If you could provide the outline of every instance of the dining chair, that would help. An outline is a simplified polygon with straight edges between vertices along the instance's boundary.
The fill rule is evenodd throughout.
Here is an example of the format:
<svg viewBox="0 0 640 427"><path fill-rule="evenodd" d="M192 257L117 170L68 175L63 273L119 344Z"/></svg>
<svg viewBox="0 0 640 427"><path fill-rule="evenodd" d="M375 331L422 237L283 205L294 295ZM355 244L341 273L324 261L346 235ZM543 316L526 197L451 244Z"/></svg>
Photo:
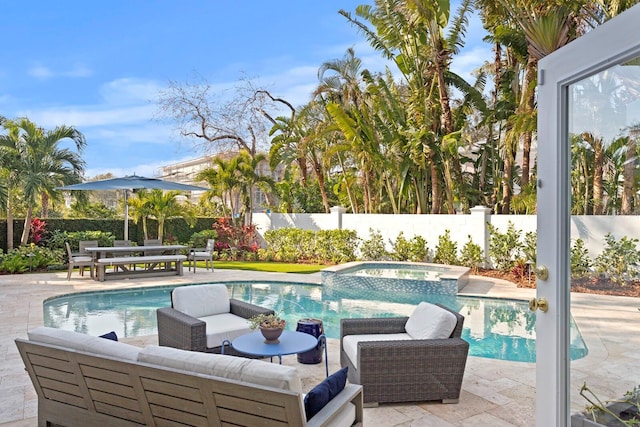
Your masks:
<svg viewBox="0 0 640 427"><path fill-rule="evenodd" d="M215 247L215 239L208 239L207 243L205 248L191 248L188 256L188 260L191 261L189 267L190 272L192 264L194 273L196 272L196 262L199 260L205 260L205 267L208 271L210 267L213 272L213 254Z"/></svg>
<svg viewBox="0 0 640 427"><path fill-rule="evenodd" d="M99 245L98 241L96 240L86 240L82 241L79 241L79 255L90 255L86 250L87 247L98 247Z"/></svg>
<svg viewBox="0 0 640 427"><path fill-rule="evenodd" d="M77 266L79 269L80 275L83 276L85 267L89 267L90 273L91 278L95 277L93 268L94 266L93 258L90 254L82 255L78 254L74 255L68 242L65 242L68 258L68 273L67 280L70 280L73 269ZM84 247L91 247L91 245L87 245L89 246Z"/></svg>

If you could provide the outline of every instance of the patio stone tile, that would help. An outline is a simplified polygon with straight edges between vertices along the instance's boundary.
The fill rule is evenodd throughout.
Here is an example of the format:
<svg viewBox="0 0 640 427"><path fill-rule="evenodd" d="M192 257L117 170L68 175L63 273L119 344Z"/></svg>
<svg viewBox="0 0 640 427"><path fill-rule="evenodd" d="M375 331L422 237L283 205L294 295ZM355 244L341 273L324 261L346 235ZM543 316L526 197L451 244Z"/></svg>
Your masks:
<svg viewBox="0 0 640 427"><path fill-rule="evenodd" d="M365 408L364 415L364 425L368 427L386 427L408 425L413 421L413 419L392 407L385 405L381 405L376 408Z"/></svg>
<svg viewBox="0 0 640 427"><path fill-rule="evenodd" d="M469 356L459 404L444 404L434 402L411 404L384 404L376 408L365 408L365 425L390 427L413 426L488 426L493 427L532 426L535 415L535 364L505 361ZM8 276L0 276L0 290L3 296L0 302L0 427L20 427L37 425L37 397L26 373L14 342L16 337L26 338L27 331L43 324L42 300L53 296L72 292L127 288L141 286L155 286L161 283L157 278L116 281L100 283L73 274L71 282L66 280L66 270L54 273ZM605 399L618 398L638 380L628 373L635 372L640 355L637 351L640 339L636 339L635 323L628 320L638 316L638 299L577 294L572 296L572 313L589 349L588 357L572 362L571 408L573 413L582 410L586 401L577 392L584 381ZM320 283L320 274L303 275L222 270L211 272L200 271L168 280L162 279L162 284L186 284L233 280L275 280ZM472 277L469 284L462 290L465 294L526 300L535 294L535 290L518 288L505 282ZM295 356L285 356L282 363L298 366L305 392L325 377L324 363L313 365L299 365ZM330 374L339 369L339 341L331 338L328 342ZM121 340L142 347L149 344L157 345L157 336L125 338Z"/></svg>
<svg viewBox="0 0 640 427"><path fill-rule="evenodd" d="M514 402L504 405L498 406L487 412L488 413L503 420L504 421L514 426L523 427L530 427L535 425L535 412L534 401L527 402Z"/></svg>
<svg viewBox="0 0 640 427"><path fill-rule="evenodd" d="M459 403L455 404L443 404L438 401L418 404L420 407L446 421L454 424L462 420L475 415L486 412L494 408L498 405L482 397L462 389L460 396Z"/></svg>
<svg viewBox="0 0 640 427"><path fill-rule="evenodd" d="M475 416L470 417L465 419L458 425L462 427L488 427L486 426L495 427L513 427L513 424L487 413L483 413ZM534 424L529 424L530 426Z"/></svg>

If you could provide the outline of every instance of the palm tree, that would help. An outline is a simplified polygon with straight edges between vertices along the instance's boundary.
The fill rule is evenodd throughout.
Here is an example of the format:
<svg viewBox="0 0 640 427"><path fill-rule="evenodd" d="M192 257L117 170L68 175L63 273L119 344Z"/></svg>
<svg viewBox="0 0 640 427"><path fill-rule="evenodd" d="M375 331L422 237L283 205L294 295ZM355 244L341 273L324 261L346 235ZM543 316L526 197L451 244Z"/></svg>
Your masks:
<svg viewBox="0 0 640 427"><path fill-rule="evenodd" d="M141 220L142 220L144 240L149 239L148 233L147 220L151 213L151 206L149 198L149 191L142 189L136 191L134 197L128 198L129 209L129 213L136 224Z"/></svg>
<svg viewBox="0 0 640 427"><path fill-rule="evenodd" d="M8 170L7 185L7 213L8 229L7 234L8 248L12 248L13 236L11 198L17 188L21 188L26 202L27 208L21 241L21 245L27 245L31 220L37 197L42 197L45 205L50 197L57 197L56 187L80 182L84 169L85 163L79 155L86 145L85 137L74 128L62 125L51 131L47 131L37 126L25 117L16 121L6 120L3 125L8 132L0 137L0 157L4 166ZM60 143L68 138L75 146L76 151L66 148L60 148ZM46 211L46 205L42 208Z"/></svg>
<svg viewBox="0 0 640 427"><path fill-rule="evenodd" d="M213 160L214 166L199 172L196 176L197 181L204 181L209 184L211 189L205 193L205 197L211 198L218 197L221 199L223 212L224 216L229 217L235 216L237 212L237 196L240 183L236 173L239 166L239 158L235 157L227 160L217 155ZM230 207L230 213L227 211Z"/></svg>
<svg viewBox="0 0 640 427"><path fill-rule="evenodd" d="M275 190L273 179L267 175L262 175L258 172L260 163L266 162L267 156L262 153L257 153L252 156L245 150L241 150L237 157L238 161L238 167L237 171L241 199L243 200L243 204L245 219L248 225L252 223L252 217L254 198L254 189L257 187L266 192Z"/></svg>
<svg viewBox="0 0 640 427"><path fill-rule="evenodd" d="M164 226L166 219L174 217L182 217L191 227L195 222L195 217L191 208L181 203L177 200L177 196L181 194L179 191L166 191L155 189L149 192L145 197L148 211L150 216L156 219L158 223L158 234L157 238L162 241L164 234Z"/></svg>

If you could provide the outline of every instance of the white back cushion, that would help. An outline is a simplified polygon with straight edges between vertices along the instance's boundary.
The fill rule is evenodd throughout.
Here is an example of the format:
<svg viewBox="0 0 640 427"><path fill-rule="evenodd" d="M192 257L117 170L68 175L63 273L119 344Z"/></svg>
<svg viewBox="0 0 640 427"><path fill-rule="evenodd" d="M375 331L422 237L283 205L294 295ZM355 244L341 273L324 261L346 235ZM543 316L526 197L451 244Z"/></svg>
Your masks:
<svg viewBox="0 0 640 427"><path fill-rule="evenodd" d="M210 285L195 285L176 287L172 292L172 298L173 308L184 313L197 318L218 314L230 312L230 305L227 287L221 284L212 284Z"/></svg>
<svg viewBox="0 0 640 427"><path fill-rule="evenodd" d="M301 393L302 388L300 378L295 367L233 356L195 352L160 346L148 345L139 354L138 361L151 364L230 379L297 392Z"/></svg>
<svg viewBox="0 0 640 427"><path fill-rule="evenodd" d="M29 340L94 354L99 355L104 355L125 360L136 361L141 348L132 345L103 338L60 329L41 326L34 329L28 332L28 336Z"/></svg>
<svg viewBox="0 0 640 427"><path fill-rule="evenodd" d="M449 338L457 323L457 319L454 314L436 305L425 302L421 302L414 310L405 325L406 332L414 339L442 339Z"/></svg>

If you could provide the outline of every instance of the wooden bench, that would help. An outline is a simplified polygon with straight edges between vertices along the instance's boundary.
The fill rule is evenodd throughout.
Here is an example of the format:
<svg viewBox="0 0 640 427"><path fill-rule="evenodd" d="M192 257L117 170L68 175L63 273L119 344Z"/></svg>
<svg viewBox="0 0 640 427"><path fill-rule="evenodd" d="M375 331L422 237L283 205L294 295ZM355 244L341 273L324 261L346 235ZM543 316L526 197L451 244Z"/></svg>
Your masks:
<svg viewBox="0 0 640 427"><path fill-rule="evenodd" d="M297 392L219 377L174 369L151 364L94 354L28 340L16 339L15 341L38 396L38 425L42 427L57 423L68 427L95 425L125 427L184 425L195 426L332 426L345 423L338 421L347 406L355 407L355 426L362 426L362 386L350 384L310 420L306 420L301 394Z"/></svg>
<svg viewBox="0 0 640 427"><path fill-rule="evenodd" d="M183 263L188 258L184 255L151 255L147 256L133 256L105 258L99 258L96 262L96 276L100 282L108 278L126 278L140 275L149 276L176 275L183 276ZM143 264L145 268L132 270L125 267L129 265L136 265ZM113 267L120 267L120 271L115 270L107 274L105 268L110 266ZM175 266L171 267L172 263Z"/></svg>

